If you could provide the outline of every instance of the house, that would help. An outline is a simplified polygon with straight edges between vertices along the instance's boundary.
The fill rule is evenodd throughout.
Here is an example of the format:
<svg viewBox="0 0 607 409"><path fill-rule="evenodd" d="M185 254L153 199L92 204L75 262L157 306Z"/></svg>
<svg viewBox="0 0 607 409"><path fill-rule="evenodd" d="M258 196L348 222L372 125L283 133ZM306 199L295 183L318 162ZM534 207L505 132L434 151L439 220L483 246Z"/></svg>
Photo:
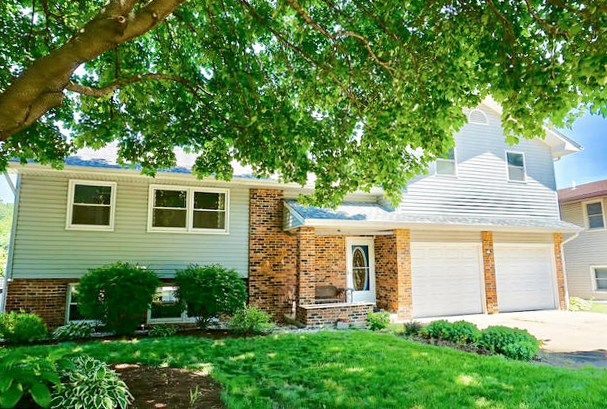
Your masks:
<svg viewBox="0 0 607 409"><path fill-rule="evenodd" d="M591 298L607 300L607 220L605 216L607 200L607 180L595 182L560 190L558 194L562 219L583 228L578 237L574 236L564 247L564 251L566 258L567 281L570 295L585 298Z"/></svg>
<svg viewBox="0 0 607 409"><path fill-rule="evenodd" d="M174 271L192 263L218 263L237 270L248 282L249 301L281 317L295 307L297 320L309 325L362 321L374 306L392 312L397 320L434 316L542 309L566 308L566 289L561 248L564 233L577 232L578 227L560 220L552 160L579 150L578 144L549 129L543 139L523 140L516 146L506 145L497 104L487 102L468 112L469 122L455 137L455 148L428 169L428 174L411 179L398 208L390 208L383 200L381 190L351 194L336 210L303 207L294 199L306 189L266 179L236 176L230 183L209 178L199 182L189 172L187 164L149 178L132 169L122 169L105 151L91 157L72 157L61 172L37 165L10 165L19 176L15 227L9 259L7 310L27 309L38 313L53 327L78 318L75 284L87 269L119 260L142 263L160 273L166 285L160 289L147 318L151 322L188 319L171 310ZM316 304L316 289L328 285L348 289L346 302Z"/></svg>

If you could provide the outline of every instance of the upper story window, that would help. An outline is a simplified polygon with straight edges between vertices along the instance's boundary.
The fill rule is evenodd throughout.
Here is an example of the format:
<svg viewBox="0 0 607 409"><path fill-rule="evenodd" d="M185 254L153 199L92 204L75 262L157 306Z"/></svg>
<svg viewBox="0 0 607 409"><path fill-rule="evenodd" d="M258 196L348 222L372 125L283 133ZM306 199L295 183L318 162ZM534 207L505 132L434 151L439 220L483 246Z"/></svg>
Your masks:
<svg viewBox="0 0 607 409"><path fill-rule="evenodd" d="M229 192L227 189L219 189L164 186L150 186L150 205L148 227L149 231L204 233L228 233Z"/></svg>
<svg viewBox="0 0 607 409"><path fill-rule="evenodd" d="M436 174L441 175L456 175L456 161L455 148L451 148L446 154L436 160Z"/></svg>
<svg viewBox="0 0 607 409"><path fill-rule="evenodd" d="M526 176L525 159L523 153L513 152L506 152L508 171L508 180L513 181L526 181Z"/></svg>
<svg viewBox="0 0 607 409"><path fill-rule="evenodd" d="M70 180L68 194L67 229L90 230L113 230L114 223L116 183L110 182Z"/></svg>
<svg viewBox="0 0 607 409"><path fill-rule="evenodd" d="M599 202L585 203L586 219L587 228L590 230L603 229L605 228L605 224L602 205L602 201L597 201Z"/></svg>
<svg viewBox="0 0 607 409"><path fill-rule="evenodd" d="M471 124L486 125L490 124L486 115L482 110L478 109L473 109L469 112L468 117L468 122Z"/></svg>
<svg viewBox="0 0 607 409"><path fill-rule="evenodd" d="M607 291L607 267L593 267L595 286L595 290L602 291Z"/></svg>

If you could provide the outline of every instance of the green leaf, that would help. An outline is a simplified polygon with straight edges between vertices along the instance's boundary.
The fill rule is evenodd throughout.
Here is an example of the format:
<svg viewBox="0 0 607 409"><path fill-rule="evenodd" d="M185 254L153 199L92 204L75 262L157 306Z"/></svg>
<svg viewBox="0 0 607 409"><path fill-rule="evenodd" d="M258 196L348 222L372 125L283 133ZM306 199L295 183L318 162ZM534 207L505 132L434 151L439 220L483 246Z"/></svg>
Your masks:
<svg viewBox="0 0 607 409"><path fill-rule="evenodd" d="M0 395L0 408L12 408L19 402L23 395L23 390L22 385L17 383L13 383L9 389Z"/></svg>
<svg viewBox="0 0 607 409"><path fill-rule="evenodd" d="M51 393L49 389L45 384L41 383L36 383L30 388L30 392L35 402L40 406L44 408L48 408L51 403Z"/></svg>

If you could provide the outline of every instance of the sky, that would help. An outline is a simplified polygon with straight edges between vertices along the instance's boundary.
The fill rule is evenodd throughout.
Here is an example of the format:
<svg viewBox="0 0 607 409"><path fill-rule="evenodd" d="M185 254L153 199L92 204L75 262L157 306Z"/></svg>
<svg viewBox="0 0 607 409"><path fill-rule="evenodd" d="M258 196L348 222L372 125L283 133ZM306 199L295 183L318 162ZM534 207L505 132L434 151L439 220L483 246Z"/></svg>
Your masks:
<svg viewBox="0 0 607 409"><path fill-rule="evenodd" d="M568 155L554 163L557 187L558 189L571 187L573 183L579 185L600 180L607 179L607 118L587 114L576 120L571 129L560 129L560 131L583 146L583 151ZM4 177L0 177L0 198L5 202L14 202L13 195Z"/></svg>

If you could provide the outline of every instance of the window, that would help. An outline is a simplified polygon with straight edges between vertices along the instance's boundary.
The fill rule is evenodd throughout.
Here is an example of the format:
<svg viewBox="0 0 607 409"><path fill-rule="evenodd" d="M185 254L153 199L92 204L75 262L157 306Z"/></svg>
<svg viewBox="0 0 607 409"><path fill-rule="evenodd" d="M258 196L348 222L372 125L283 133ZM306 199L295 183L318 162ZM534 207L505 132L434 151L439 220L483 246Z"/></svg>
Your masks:
<svg viewBox="0 0 607 409"><path fill-rule="evenodd" d="M477 109L473 109L469 112L468 117L468 122L471 124L484 125L488 125L488 119L486 115L482 110Z"/></svg>
<svg viewBox="0 0 607 409"><path fill-rule="evenodd" d="M177 287L169 286L158 287L150 308L148 311L148 322L177 322L188 321L189 319L186 312L181 310L181 308L177 301L175 294Z"/></svg>
<svg viewBox="0 0 607 409"><path fill-rule="evenodd" d="M148 231L163 231L174 232L178 231L194 233L228 233L228 227L229 191L225 189L212 189L186 188L166 186L150 186L150 207L148 227Z"/></svg>
<svg viewBox="0 0 607 409"><path fill-rule="evenodd" d="M508 180L513 181L526 181L526 176L524 154L522 153L510 152L506 152L508 169Z"/></svg>
<svg viewBox="0 0 607 409"><path fill-rule="evenodd" d="M451 148L446 154L436 160L436 174L441 175L456 175L456 165L455 152L455 148Z"/></svg>
<svg viewBox="0 0 607 409"><path fill-rule="evenodd" d="M67 323L75 321L84 321L84 318L77 308L77 295L76 284L68 284L67 291L66 314L66 321Z"/></svg>
<svg viewBox="0 0 607 409"><path fill-rule="evenodd" d="M113 230L115 205L116 183L112 182L84 181L74 180L70 180L68 194L67 229L92 230Z"/></svg>
<svg viewBox="0 0 607 409"><path fill-rule="evenodd" d="M585 207L587 222L587 229L592 230L604 229L605 225L602 206L602 202L600 200L599 202L585 203Z"/></svg>
<svg viewBox="0 0 607 409"><path fill-rule="evenodd" d="M607 267L595 267L593 268L594 274L595 286L595 290L600 291L607 291Z"/></svg>

